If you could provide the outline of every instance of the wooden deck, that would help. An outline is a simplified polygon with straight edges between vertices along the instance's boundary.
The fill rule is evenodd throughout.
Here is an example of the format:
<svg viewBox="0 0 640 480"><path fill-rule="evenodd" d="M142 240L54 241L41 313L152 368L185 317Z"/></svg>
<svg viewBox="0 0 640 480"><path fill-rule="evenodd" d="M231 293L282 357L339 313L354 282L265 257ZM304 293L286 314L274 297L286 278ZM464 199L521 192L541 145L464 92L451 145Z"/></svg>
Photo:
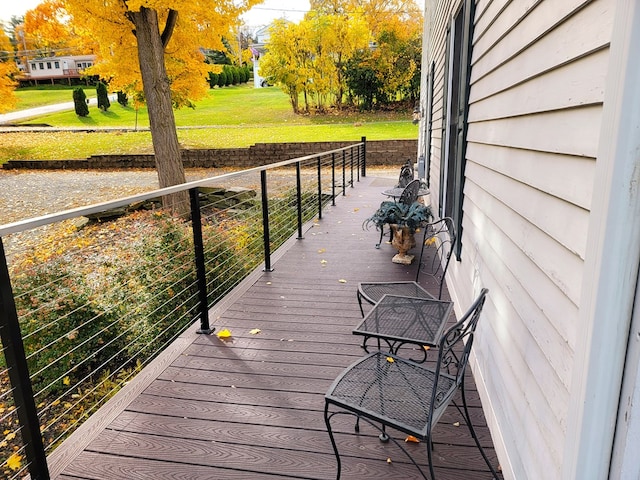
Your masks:
<svg viewBox="0 0 640 480"><path fill-rule="evenodd" d="M323 420L324 394L334 377L363 353L351 331L361 318L355 294L358 280L413 279L413 267L392 264L393 248L385 243L376 251L377 231L363 231L362 224L383 199L379 191L394 180L367 177L323 213L323 219L306 231L303 240L289 240L286 250L273 257L273 272L256 272L211 313L212 327L229 329L233 336L226 342L213 335L197 335L193 327L50 456L51 478L66 479L335 479L336 463ZM395 445L379 443L374 430L364 424L359 435L353 431L353 423L344 416L334 419L343 462L343 479L406 479L423 478ZM436 473L440 479L488 479L492 478L465 426L454 425L462 418L452 407L434 432ZM468 391L477 430L496 466L497 462L471 377ZM424 444L407 444L420 462L427 464ZM394 431L402 441L405 436Z"/></svg>

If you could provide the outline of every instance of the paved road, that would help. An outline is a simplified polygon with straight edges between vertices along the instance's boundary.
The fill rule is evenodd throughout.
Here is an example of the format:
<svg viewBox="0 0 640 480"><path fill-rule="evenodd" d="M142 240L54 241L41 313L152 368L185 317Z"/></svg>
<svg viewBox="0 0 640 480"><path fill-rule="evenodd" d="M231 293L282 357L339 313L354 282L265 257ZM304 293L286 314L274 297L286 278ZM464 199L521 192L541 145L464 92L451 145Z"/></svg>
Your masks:
<svg viewBox="0 0 640 480"><path fill-rule="evenodd" d="M43 106L11 112L4 114L0 114L0 125L6 125L14 122L28 119L51 113L74 109L74 101L56 104ZM97 99L93 98L89 98L89 106L97 105Z"/></svg>

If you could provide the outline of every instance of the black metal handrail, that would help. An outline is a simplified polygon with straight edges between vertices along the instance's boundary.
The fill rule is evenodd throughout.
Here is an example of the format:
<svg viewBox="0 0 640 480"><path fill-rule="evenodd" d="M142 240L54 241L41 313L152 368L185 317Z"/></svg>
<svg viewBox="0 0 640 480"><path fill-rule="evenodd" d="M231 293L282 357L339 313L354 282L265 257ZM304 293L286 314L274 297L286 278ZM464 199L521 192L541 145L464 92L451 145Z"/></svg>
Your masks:
<svg viewBox="0 0 640 480"><path fill-rule="evenodd" d="M13 254L6 251L3 240L13 235L75 219L155 200L162 196L185 191L189 192L192 254L181 258L176 272L164 272L175 258L175 251L166 252L161 249L184 239L167 236L166 245L151 252L158 257L156 267L167 298L181 297L178 308L155 299L143 301L153 303L152 318L143 320L149 323L164 321L181 332L195 321L199 323L198 333L208 334L214 331L209 322L208 311L236 282L227 279L255 267L252 255L248 261L217 243L216 227L223 229L232 218L231 228L248 231L248 224L255 225L254 216L261 215L262 262L266 271L272 270L271 251L289 237L303 238L303 224L314 216L322 219L322 210L330 201L335 203L337 185L345 196L347 186L354 187L354 168L358 179L366 172L366 138L362 142L343 148L187 183L154 191L20 221L0 226L0 338L6 366L0 365L0 374L9 378L10 390L0 392L0 403L14 403L9 413L0 413L0 422L17 415L15 435L21 437L22 447L9 458L0 458L0 468L17 479L28 472L32 479L49 479L46 456L70 431L46 441L41 433L50 427L41 423L41 414L73 396L73 387L87 395L84 382L96 372L88 373L74 383L72 370L81 367L88 371L92 361L100 363L95 367L108 369L110 362L125 356L126 362L144 358L140 352L129 353L139 339L140 326L122 328L119 322L118 305L109 304L106 310L97 313L83 305L74 305L72 298L41 293L56 287L53 280L37 292L27 292L36 308L61 309L60 317L42 325L29 325L33 331L25 335L16 302L9 257ZM260 176L259 206L251 196L232 198L233 208L218 207L208 199L207 186L229 182L246 182L256 174ZM82 338L84 343L70 345L68 351L56 351L50 363L30 369L30 365L61 341L69 343L79 337L78 330L96 328ZM47 345L38 344L34 354L25 350L25 340L33 341L46 330L53 330L67 321L73 324ZM269 183L269 174L288 170L295 166L295 175L286 174L274 195L268 195L276 181ZM50 373L47 381L34 384L35 379L53 365L63 373ZM104 350L105 359L93 360L81 355L83 348L95 348L86 355L99 358L98 350ZM74 288L74 279L63 275L54 281ZM255 254L258 250L252 240L244 249ZM158 353L155 345L141 345L141 350L152 349L151 355ZM146 271L132 274L131 280L151 273ZM53 384L62 390L49 398ZM176 337L160 337L163 346ZM213 266L222 274L210 279ZM125 284L114 288L124 291L131 287ZM341 180L336 179L336 166L341 170ZM74 366L64 370L65 360ZM174 248L182 256L186 252L181 248ZM167 229L175 228L169 218ZM303 182L302 171L310 180ZM35 313L32 318L45 322Z"/></svg>

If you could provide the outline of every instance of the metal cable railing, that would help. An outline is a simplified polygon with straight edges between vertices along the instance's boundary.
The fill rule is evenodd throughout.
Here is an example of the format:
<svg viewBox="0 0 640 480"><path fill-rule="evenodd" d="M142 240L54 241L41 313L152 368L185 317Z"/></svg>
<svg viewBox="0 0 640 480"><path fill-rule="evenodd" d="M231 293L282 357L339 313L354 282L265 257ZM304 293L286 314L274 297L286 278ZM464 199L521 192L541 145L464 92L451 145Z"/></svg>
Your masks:
<svg viewBox="0 0 640 480"><path fill-rule="evenodd" d="M195 322L198 333L212 333L207 312L257 267L271 270L271 253L293 236L303 239L303 223L322 218L322 209L332 202L365 173L365 139L360 143L336 150L236 172L112 201L0 226L0 406L0 470L4 478L48 479L47 455L148 363ZM161 208L161 197L178 192L188 192L190 219L178 218Z"/></svg>

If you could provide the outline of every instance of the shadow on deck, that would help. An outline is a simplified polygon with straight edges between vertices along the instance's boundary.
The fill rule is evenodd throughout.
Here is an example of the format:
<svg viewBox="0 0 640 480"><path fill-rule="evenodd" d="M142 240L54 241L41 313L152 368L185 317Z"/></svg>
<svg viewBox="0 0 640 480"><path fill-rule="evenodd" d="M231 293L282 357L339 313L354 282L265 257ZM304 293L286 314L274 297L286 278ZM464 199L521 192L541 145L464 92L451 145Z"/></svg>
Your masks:
<svg viewBox="0 0 640 480"><path fill-rule="evenodd" d="M362 222L380 205L382 187L392 185L393 179L364 178L306 231L303 240L291 240L273 257L273 272L256 271L209 314L217 333L225 327L233 334L226 342L213 335L197 335L193 326L48 458L53 479L272 479L276 478L335 479L336 463L323 420L324 394L334 378L363 352L351 330L361 319L356 298L356 285L361 280L413 279L415 264L409 267L392 263L393 249L388 243L375 250L378 232L362 230ZM350 420L335 423L343 461L343 479L404 479L423 478L393 443L383 444L377 440L377 432L364 424L357 435ZM436 472L440 479L488 479L492 478L465 426L455 426L461 417L452 406L434 431ZM468 396L478 432L491 459L497 464L475 386L468 370ZM424 444L409 444L419 463L427 462ZM390 431L402 440L405 435Z"/></svg>

